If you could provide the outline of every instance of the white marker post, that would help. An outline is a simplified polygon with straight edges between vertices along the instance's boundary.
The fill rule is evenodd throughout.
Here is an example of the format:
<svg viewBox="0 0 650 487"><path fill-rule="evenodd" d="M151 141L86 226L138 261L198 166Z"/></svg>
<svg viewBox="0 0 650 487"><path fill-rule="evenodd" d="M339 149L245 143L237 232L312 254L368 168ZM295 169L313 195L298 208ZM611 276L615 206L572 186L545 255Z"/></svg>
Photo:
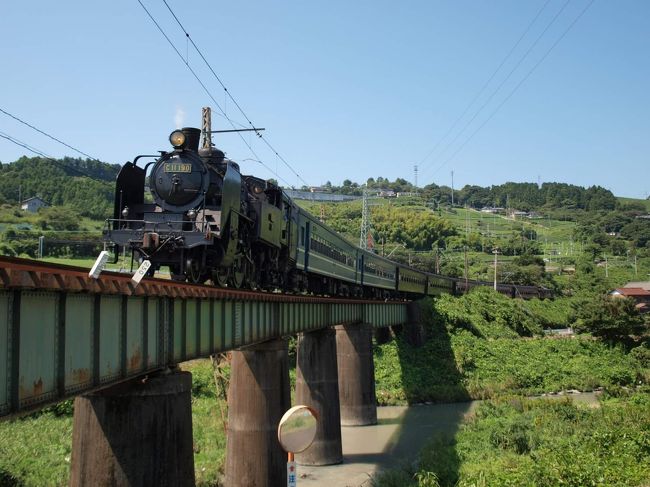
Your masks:
<svg viewBox="0 0 650 487"><path fill-rule="evenodd" d="M108 260L109 256L109 252L104 250L105 251L101 251L99 255L89 273L89 277L96 279L98 279L106 264Z"/></svg>
<svg viewBox="0 0 650 487"><path fill-rule="evenodd" d="M151 262L148 260L144 260L133 276L132 280L135 284L137 286L145 275L151 266Z"/></svg>

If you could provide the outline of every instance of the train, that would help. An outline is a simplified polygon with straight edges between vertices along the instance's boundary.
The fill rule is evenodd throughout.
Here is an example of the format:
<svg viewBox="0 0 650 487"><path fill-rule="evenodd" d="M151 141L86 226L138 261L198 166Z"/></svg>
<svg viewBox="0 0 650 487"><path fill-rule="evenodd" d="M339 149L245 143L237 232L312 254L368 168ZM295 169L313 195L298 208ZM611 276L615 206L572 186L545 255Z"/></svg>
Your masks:
<svg viewBox="0 0 650 487"><path fill-rule="evenodd" d="M113 218L107 220L103 238L115 247L115 255L128 250L136 260L150 263L149 275L164 266L169 267L172 279L225 287L374 299L411 299L416 296L464 293L476 286L493 284L453 278L422 271L393 261L352 244L327 225L300 207L275 182L240 173L239 165L206 140L206 132L197 128L188 127L172 132L169 138L172 149L155 155L141 155L123 165L116 180ZM540 287L499 284L496 290L513 297L548 297L548 291ZM199 149L202 132L205 141Z"/></svg>

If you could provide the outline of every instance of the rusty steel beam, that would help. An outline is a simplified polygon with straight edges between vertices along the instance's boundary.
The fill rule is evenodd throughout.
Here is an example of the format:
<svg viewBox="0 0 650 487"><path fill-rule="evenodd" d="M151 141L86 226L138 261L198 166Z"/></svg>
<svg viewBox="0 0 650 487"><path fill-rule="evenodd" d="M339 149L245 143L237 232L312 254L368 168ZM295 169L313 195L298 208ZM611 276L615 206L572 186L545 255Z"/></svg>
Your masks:
<svg viewBox="0 0 650 487"><path fill-rule="evenodd" d="M269 340L341 324L370 323L375 327L407 324L407 303L357 300L224 289L160 279L144 279L138 287L133 285L129 274L105 272L96 280L88 277L88 269L0 256L0 417L6 417L42 407L50 403L102 388L192 359L236 349Z"/></svg>

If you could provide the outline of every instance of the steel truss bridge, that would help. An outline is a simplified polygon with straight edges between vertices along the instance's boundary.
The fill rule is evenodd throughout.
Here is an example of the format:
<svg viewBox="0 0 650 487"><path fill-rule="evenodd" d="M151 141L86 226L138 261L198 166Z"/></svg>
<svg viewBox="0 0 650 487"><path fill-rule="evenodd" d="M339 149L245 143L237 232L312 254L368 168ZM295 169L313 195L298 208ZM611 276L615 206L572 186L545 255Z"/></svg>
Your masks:
<svg viewBox="0 0 650 487"><path fill-rule="evenodd" d="M145 279L136 287L127 273L103 272L99 279L88 278L88 269L0 256L0 417L7 417L171 366L190 359L204 357L272 339L344 323L371 323L375 328L407 324L407 301L386 302L270 293L218 288L159 279Z"/></svg>

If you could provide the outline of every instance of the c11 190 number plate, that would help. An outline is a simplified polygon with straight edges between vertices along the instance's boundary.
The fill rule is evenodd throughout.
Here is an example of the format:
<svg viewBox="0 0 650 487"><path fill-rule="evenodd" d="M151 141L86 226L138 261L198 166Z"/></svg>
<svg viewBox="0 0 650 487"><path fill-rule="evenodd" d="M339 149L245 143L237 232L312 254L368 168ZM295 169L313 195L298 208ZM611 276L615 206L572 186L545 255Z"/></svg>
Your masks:
<svg viewBox="0 0 650 487"><path fill-rule="evenodd" d="M164 172L185 173L192 173L192 164L186 163L164 163Z"/></svg>

